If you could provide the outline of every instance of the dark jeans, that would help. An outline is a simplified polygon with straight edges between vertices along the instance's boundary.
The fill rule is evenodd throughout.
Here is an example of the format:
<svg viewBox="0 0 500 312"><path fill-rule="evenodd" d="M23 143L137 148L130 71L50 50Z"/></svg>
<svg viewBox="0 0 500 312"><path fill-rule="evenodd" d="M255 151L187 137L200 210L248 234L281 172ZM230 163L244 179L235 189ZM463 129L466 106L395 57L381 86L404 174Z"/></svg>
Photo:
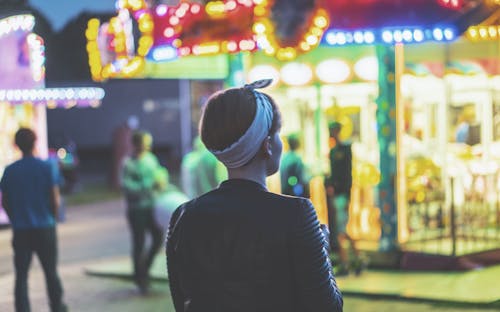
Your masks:
<svg viewBox="0 0 500 312"><path fill-rule="evenodd" d="M149 276L149 270L156 255L163 243L163 232L160 226L155 223L152 209L129 209L127 213L128 220L132 236L132 253L134 269L134 276L135 282L141 287L148 283ZM152 241L150 248L145 251L146 232L151 233Z"/></svg>
<svg viewBox="0 0 500 312"><path fill-rule="evenodd" d="M30 311L30 307L28 295L28 273L30 266L33 252L36 253L42 266L44 273L51 307L51 311L60 311L62 308L62 286L57 271L57 236L55 227L48 228L21 230L14 230L12 243L14 250L14 261L16 273L15 290L15 301L16 311L21 312L25 312Z"/></svg>

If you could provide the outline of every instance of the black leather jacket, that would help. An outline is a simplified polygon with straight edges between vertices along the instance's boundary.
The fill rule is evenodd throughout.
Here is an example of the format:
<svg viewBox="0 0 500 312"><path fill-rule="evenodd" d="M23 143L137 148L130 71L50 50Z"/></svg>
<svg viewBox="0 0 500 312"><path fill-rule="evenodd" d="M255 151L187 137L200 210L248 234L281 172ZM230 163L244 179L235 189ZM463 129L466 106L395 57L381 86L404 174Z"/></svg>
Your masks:
<svg viewBox="0 0 500 312"><path fill-rule="evenodd" d="M258 183L247 180L231 179L222 183L220 187L178 208L172 217L167 240L167 259L170 287L176 311L197 312L251 312L289 312L298 311L303 312L342 311L343 305L342 296L334 279L324 246L324 240L314 208L308 199L280 195L269 192Z"/></svg>

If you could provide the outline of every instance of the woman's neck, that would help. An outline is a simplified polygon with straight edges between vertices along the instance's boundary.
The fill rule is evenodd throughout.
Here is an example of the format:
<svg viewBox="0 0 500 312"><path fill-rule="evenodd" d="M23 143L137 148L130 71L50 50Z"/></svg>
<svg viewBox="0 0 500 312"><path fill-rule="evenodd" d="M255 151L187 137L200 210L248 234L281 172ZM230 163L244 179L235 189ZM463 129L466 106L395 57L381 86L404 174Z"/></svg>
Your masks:
<svg viewBox="0 0 500 312"><path fill-rule="evenodd" d="M244 179L253 181L258 183L264 186L266 185L266 176L267 178L266 169L264 164L256 162L252 162L242 167L230 169L228 167L228 179Z"/></svg>

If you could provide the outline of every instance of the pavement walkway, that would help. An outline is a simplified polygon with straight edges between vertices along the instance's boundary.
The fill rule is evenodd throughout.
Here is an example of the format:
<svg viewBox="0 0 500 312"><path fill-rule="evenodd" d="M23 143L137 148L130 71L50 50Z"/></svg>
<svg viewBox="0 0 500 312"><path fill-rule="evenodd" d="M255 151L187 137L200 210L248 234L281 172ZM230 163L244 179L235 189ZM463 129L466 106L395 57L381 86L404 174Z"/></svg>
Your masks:
<svg viewBox="0 0 500 312"><path fill-rule="evenodd" d="M415 272L384 270L368 270L359 276L351 275L337 278L339 286L345 295L370 296L381 298L410 300L428 302L460 304L489 307L500 307L500 291L498 285L500 274L500 265L477 270L462 272ZM94 276L132 279L132 265L129 257L119 257L98 263L85 268L86 274ZM151 272L152 279L158 281L168 281L164 254L159 254L155 260Z"/></svg>

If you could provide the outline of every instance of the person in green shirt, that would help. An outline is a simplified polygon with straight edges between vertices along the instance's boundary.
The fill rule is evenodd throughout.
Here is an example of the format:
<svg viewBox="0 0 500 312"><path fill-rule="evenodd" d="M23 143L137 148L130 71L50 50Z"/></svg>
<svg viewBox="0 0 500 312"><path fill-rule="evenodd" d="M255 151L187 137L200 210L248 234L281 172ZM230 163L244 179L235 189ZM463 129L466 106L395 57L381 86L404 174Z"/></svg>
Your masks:
<svg viewBox="0 0 500 312"><path fill-rule="evenodd" d="M281 161L280 171L281 187L281 194L304 197L309 197L309 186L308 188L309 179L307 176L304 165L300 156L297 151L300 145L299 139L296 134L292 134L287 137L287 141L289 146L289 151L284 154Z"/></svg>
<svg viewBox="0 0 500 312"><path fill-rule="evenodd" d="M227 172L223 166L212 153L207 150L199 137L195 137L193 144L193 150L185 155L181 164L181 179L183 192L191 199L199 196L216 188L223 180L227 179Z"/></svg>
<svg viewBox="0 0 500 312"><path fill-rule="evenodd" d="M152 144L152 137L149 133L142 131L135 131L132 136L133 151L131 157L125 160L122 175L122 187L125 194L127 206L127 217L132 236L132 253L134 269L134 280L142 294L147 293L149 285L149 270L156 254L162 245L163 239L163 229L155 222L153 213L155 196L166 187L168 179L168 174L165 168L161 167L155 155L150 152ZM150 247L146 249L145 242L145 236L148 231L153 239Z"/></svg>

